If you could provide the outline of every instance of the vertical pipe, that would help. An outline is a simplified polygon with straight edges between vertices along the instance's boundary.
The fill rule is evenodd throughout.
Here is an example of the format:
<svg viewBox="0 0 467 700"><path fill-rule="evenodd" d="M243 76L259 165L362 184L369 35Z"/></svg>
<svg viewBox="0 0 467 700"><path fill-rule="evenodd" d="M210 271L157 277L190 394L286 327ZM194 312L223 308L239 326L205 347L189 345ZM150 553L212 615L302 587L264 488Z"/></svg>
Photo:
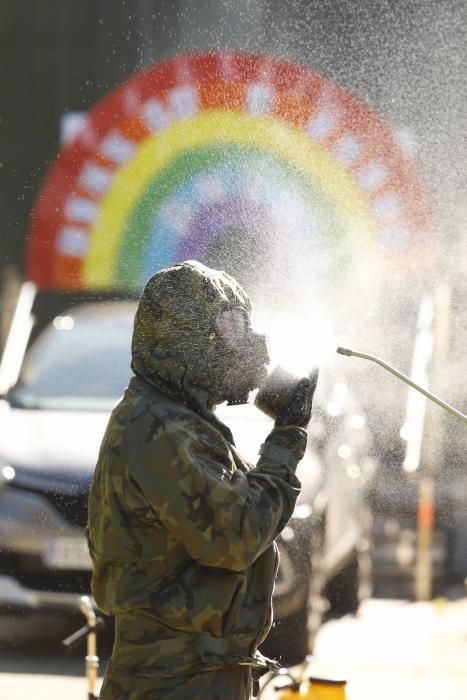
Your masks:
<svg viewBox="0 0 467 700"><path fill-rule="evenodd" d="M96 630L96 615L89 596L81 596L80 601L80 607L87 620L90 630L87 635L87 652L85 661L86 667L86 673L88 685L88 696L89 700L94 700L98 697L95 694L99 664L99 659L97 655Z"/></svg>
<svg viewBox="0 0 467 700"><path fill-rule="evenodd" d="M436 513L435 487L441 454L442 427L441 414L437 411L428 410L426 415L423 445L423 450L421 455L422 467L419 484L419 498L417 510L417 558L415 572L415 598L420 601L429 600L433 597L433 543ZM446 360L449 316L450 296L448 286L440 285L434 290L433 305L433 322L432 326L433 338L432 360L430 368L430 384L434 391L438 391L441 387L441 377Z"/></svg>
<svg viewBox="0 0 467 700"><path fill-rule="evenodd" d="M21 287L1 361L0 366L0 395L5 394L13 385L17 381L21 368L25 351L29 340L34 321L32 314L32 309L36 294L36 286L31 282L24 282Z"/></svg>

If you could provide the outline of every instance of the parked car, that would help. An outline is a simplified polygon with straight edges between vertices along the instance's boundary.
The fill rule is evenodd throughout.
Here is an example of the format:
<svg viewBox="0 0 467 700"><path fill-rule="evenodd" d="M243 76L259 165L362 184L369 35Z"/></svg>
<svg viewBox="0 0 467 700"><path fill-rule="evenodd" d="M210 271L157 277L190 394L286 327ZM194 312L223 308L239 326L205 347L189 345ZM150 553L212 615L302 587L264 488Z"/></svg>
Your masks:
<svg viewBox="0 0 467 700"><path fill-rule="evenodd" d="M56 317L34 341L26 353L18 379L0 401L0 609L1 615L0 636L12 628L11 613L21 611L23 624L45 610L59 612L76 599L76 594L89 591L91 566L83 533L87 515L87 496L100 441L111 410L130 378L130 342L135 305L132 301L79 305ZM337 382L325 389L326 407L317 403L310 429L309 448L298 469L304 487L291 520L279 538L281 560L275 591L275 623L262 651L288 664L298 661L309 650L310 636L321 620L323 594L329 598L329 613L339 615L357 609L363 572L362 563L369 546L369 523L366 516L365 491L374 467L369 455L370 441L363 416L357 412L344 385ZM223 406L218 409L219 417L231 426L239 448L251 462L256 462L258 447L271 428L271 421L251 405L231 407ZM308 618L310 595L312 601L311 614Z"/></svg>

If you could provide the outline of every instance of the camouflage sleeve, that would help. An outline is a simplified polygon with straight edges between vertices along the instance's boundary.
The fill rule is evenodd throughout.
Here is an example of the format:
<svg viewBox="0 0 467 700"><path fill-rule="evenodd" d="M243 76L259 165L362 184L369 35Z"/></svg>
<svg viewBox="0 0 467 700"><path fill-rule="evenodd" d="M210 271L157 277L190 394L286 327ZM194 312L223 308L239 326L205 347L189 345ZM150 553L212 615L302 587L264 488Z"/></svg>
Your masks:
<svg viewBox="0 0 467 700"><path fill-rule="evenodd" d="M283 477L293 483L298 481L295 475L295 471L299 462L303 457L305 452L307 441L307 433L303 428L294 426L282 426L272 430L260 448L260 458L256 466L264 472L272 469L273 473L277 475L278 468Z"/></svg>
<svg viewBox="0 0 467 700"><path fill-rule="evenodd" d="M244 570L273 542L290 518L300 491L300 483L294 474L294 470L303 452L307 434L303 429L290 427L273 430L262 448L262 453L257 466L246 473L237 469L232 475L225 465L229 463L227 446L223 455L219 450L219 444L211 445L201 436L180 425L174 429L161 431L140 449L133 466L133 475L144 495L162 523L173 537L183 543L191 557L202 565L238 571Z"/></svg>

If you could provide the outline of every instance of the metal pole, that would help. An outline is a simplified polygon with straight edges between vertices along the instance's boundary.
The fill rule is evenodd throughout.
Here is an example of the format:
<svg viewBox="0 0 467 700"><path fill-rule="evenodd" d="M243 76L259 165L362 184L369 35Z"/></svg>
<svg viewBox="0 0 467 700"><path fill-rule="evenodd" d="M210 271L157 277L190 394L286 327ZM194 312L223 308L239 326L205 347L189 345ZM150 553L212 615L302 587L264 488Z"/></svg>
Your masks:
<svg viewBox="0 0 467 700"><path fill-rule="evenodd" d="M3 351L14 314L16 305L21 289L22 280L19 274L12 265L6 266L1 276L0 305L0 357Z"/></svg>
<svg viewBox="0 0 467 700"><path fill-rule="evenodd" d="M436 515L435 481L442 453L442 425L440 412L427 410L422 453L421 458L421 471L419 485L419 499L417 511L417 558L415 570L415 594L416 600L430 600L433 595L433 540ZM445 285L440 285L435 288L433 298L433 321L432 326L433 342L430 372L430 384L435 390L443 387L441 382L443 370L446 364L448 350L450 297L449 288Z"/></svg>
<svg viewBox="0 0 467 700"><path fill-rule="evenodd" d="M23 359L34 322L34 318L32 314L32 309L36 294L36 286L31 282L24 282L21 287L14 312L0 364L0 395L5 394L12 385L17 381L21 368Z"/></svg>
<svg viewBox="0 0 467 700"><path fill-rule="evenodd" d="M96 652L96 615L91 601L88 596L80 596L80 608L87 620L90 630L87 636L87 653L85 661L86 665L86 672L88 684L88 696L89 700L95 700L97 696L95 694L99 664L99 659Z"/></svg>

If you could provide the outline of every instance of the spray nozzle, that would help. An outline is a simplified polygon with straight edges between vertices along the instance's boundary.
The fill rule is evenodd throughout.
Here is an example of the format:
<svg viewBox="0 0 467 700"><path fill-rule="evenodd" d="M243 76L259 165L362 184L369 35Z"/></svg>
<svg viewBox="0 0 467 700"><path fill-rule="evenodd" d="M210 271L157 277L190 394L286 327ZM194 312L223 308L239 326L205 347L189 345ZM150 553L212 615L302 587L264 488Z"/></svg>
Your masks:
<svg viewBox="0 0 467 700"><path fill-rule="evenodd" d="M335 352L348 356L353 356L371 361L379 365L392 374L446 410L460 419L465 423L467 423L467 416L438 397L434 394L430 392L396 369L376 356L365 353L358 352L347 349L346 348L338 347Z"/></svg>

